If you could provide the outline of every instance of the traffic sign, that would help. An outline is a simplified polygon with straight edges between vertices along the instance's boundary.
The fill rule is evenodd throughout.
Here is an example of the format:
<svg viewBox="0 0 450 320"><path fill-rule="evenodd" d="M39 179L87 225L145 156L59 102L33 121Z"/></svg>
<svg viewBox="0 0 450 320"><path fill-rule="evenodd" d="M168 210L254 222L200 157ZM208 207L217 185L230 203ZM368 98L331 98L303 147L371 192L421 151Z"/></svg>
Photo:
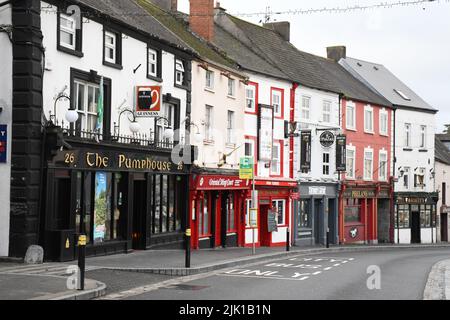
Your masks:
<svg viewBox="0 0 450 320"><path fill-rule="evenodd" d="M253 179L254 175L254 163L253 158L249 157L245 157L240 159L240 166L239 175L240 179L244 179L249 180Z"/></svg>

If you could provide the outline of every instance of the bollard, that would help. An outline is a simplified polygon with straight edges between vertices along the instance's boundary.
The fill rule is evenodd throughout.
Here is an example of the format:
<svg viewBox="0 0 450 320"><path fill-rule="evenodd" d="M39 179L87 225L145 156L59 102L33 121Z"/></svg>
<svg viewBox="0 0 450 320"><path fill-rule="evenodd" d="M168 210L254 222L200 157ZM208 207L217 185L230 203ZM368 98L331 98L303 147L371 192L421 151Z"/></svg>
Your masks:
<svg viewBox="0 0 450 320"><path fill-rule="evenodd" d="M329 239L330 241L329 235L330 237L330 231L328 227L326 237L326 248L330 248L330 243Z"/></svg>
<svg viewBox="0 0 450 320"><path fill-rule="evenodd" d="M186 239L186 245L185 262L185 266L186 268L190 268L191 266L191 229L186 229L186 235L185 233Z"/></svg>
<svg viewBox="0 0 450 320"><path fill-rule="evenodd" d="M290 232L288 228L287 232L286 247L286 251L289 252L290 250Z"/></svg>
<svg viewBox="0 0 450 320"><path fill-rule="evenodd" d="M78 241L79 252L78 259L78 264L80 275L80 282L78 288L78 290L84 290L85 286L85 265L86 245L87 240L86 235L81 235L79 236Z"/></svg>

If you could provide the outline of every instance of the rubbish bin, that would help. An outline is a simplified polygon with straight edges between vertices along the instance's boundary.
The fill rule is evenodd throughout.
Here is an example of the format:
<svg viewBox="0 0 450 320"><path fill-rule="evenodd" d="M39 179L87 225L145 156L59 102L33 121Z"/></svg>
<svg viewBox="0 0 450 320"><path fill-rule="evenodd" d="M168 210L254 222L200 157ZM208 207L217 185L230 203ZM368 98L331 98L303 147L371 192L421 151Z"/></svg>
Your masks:
<svg viewBox="0 0 450 320"><path fill-rule="evenodd" d="M75 260L75 230L53 230L48 232L47 243L47 255L46 255L49 260L60 262L67 262Z"/></svg>

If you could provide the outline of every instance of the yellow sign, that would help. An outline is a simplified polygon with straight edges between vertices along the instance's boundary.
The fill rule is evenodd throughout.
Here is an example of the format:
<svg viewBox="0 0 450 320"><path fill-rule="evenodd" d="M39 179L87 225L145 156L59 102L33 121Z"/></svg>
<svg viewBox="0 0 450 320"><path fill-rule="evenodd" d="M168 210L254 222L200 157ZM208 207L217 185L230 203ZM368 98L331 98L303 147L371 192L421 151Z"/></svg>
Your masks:
<svg viewBox="0 0 450 320"><path fill-rule="evenodd" d="M69 249L70 247L70 242L68 238L67 238L65 246L66 249Z"/></svg>
<svg viewBox="0 0 450 320"><path fill-rule="evenodd" d="M187 229L186 231L186 235L187 237L191 237L192 234L191 229Z"/></svg>
<svg viewBox="0 0 450 320"><path fill-rule="evenodd" d="M81 246L86 246L87 242L87 239L86 235L80 235L78 241L78 245Z"/></svg>
<svg viewBox="0 0 450 320"><path fill-rule="evenodd" d="M254 163L253 158L247 157L240 159L240 166L239 175L240 179L246 180L250 180L253 179L254 172Z"/></svg>

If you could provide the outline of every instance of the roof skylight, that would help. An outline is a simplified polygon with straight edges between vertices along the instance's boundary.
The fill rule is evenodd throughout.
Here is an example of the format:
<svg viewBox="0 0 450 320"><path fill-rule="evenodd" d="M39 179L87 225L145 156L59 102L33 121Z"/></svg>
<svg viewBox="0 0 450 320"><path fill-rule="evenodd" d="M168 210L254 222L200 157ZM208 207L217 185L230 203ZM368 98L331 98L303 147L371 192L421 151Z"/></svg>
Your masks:
<svg viewBox="0 0 450 320"><path fill-rule="evenodd" d="M411 99L405 94L401 91L396 89L393 90L402 98L407 101L411 101Z"/></svg>

